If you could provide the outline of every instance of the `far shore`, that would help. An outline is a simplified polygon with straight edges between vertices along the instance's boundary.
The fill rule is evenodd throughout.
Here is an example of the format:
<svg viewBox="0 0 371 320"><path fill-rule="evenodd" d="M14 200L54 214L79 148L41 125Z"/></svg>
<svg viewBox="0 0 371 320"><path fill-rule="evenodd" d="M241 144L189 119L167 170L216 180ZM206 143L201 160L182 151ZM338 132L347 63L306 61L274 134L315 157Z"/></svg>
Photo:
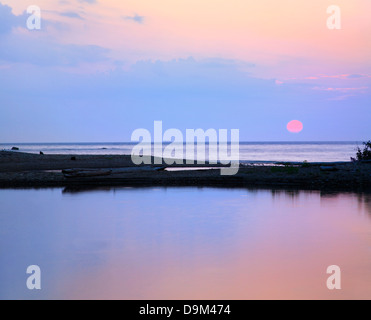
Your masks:
<svg viewBox="0 0 371 320"><path fill-rule="evenodd" d="M229 176L220 175L220 165L175 165L169 166L165 164L161 165L155 164L149 166L141 166L141 170L133 163L129 155L44 155L7 151L0 151L0 188L33 188L66 187L76 188L122 186L140 187L155 186L236 187L282 187L302 189L309 189L360 190L371 190L371 163L351 162L327 163L280 163L265 165L241 164L237 175ZM111 169L112 173L104 176L67 178L63 175L62 170L77 168L84 169ZM172 171L167 171L172 167L186 167L186 170ZM159 171L154 169L161 167ZM197 168L197 170L188 170Z"/></svg>

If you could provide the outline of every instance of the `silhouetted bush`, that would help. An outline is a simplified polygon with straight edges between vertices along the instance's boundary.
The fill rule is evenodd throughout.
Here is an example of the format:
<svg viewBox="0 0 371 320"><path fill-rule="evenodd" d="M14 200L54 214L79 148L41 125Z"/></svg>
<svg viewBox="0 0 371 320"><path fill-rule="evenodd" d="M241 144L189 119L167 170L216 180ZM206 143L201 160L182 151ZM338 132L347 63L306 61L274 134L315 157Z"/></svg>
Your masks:
<svg viewBox="0 0 371 320"><path fill-rule="evenodd" d="M357 150L356 159L360 161L361 160L371 160L371 140L367 142L365 142L363 143L364 147L362 151L361 148L358 147Z"/></svg>
<svg viewBox="0 0 371 320"><path fill-rule="evenodd" d="M303 168L307 168L311 166L310 165L307 160L304 160L302 166Z"/></svg>

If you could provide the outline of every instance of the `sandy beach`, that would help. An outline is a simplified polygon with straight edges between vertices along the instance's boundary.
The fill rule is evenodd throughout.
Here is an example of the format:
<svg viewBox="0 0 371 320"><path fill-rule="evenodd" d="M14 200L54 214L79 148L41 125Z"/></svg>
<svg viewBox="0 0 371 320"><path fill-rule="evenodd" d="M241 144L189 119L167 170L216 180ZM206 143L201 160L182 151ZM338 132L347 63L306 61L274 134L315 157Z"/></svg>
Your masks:
<svg viewBox="0 0 371 320"><path fill-rule="evenodd" d="M160 165L142 166L140 171L132 162L130 156L122 155L42 155L17 152L1 151L0 156L0 188L19 187L77 187L116 186L131 186L135 187L150 186L190 186L239 187L252 187L267 186L281 188L287 187L309 189L363 190L371 189L371 163L362 163L300 164L252 165L241 165L238 174L231 176L221 176L219 168L211 169L209 165L182 166L175 171L171 170L176 166L163 166L161 171L152 170ZM61 171L74 168L87 169L102 169L107 168L112 169L112 174L103 176L66 178Z"/></svg>

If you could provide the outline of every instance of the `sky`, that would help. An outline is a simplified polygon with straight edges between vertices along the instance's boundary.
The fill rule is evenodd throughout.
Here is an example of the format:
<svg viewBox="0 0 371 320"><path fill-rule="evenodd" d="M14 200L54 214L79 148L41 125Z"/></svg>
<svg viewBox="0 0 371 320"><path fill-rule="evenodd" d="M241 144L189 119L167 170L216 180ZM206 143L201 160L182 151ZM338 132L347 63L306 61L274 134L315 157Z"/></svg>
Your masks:
<svg viewBox="0 0 371 320"><path fill-rule="evenodd" d="M143 128L153 131L153 121L163 121L163 129L177 128L185 133L185 129L240 129L240 141L363 141L371 139L371 36L371 2L367 0L259 0L157 0L36 0L32 3L41 9L41 30L31 30L27 28L29 0L0 0L0 142L129 142L134 129ZM335 4L341 9L341 29L329 30L327 7ZM296 133L289 132L286 127L291 120L299 120L303 125L303 130Z"/></svg>

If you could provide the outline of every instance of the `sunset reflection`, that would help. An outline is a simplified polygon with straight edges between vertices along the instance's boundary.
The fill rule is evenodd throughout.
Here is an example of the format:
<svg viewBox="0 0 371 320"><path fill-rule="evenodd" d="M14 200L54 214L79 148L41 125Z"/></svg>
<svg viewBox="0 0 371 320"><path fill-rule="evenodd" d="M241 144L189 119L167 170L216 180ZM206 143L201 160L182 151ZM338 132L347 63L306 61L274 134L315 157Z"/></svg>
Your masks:
<svg viewBox="0 0 371 320"><path fill-rule="evenodd" d="M72 193L53 190L33 191L15 190L3 191L2 203L9 208L9 203L15 203L8 213L7 222L1 229L1 234L10 247L4 248L3 257L8 258L9 266L18 265L27 256L38 256L38 263L42 265L48 278L44 280L47 284L41 294L43 298L94 299L335 299L369 299L371 295L371 241L370 194L301 192L275 190L215 189L160 188L156 189L119 189ZM329 265L339 265L342 272L342 290L329 291L326 286L327 275L326 270ZM28 207L32 203L34 220L28 222L27 228L18 222L24 219L21 208ZM11 285L5 281L2 296L28 295L21 290L12 294ZM42 242L23 240L31 239L37 231L43 238ZM48 209L49 202L58 203L51 214ZM11 279L13 270L2 267L2 273L8 273ZM47 217L47 223L37 224L41 216ZM42 194L46 201L33 203ZM5 232L12 226L14 234ZM16 202L21 196L25 199L22 203ZM71 228L68 233L61 232L67 228ZM10 252L18 252L17 258Z"/></svg>

